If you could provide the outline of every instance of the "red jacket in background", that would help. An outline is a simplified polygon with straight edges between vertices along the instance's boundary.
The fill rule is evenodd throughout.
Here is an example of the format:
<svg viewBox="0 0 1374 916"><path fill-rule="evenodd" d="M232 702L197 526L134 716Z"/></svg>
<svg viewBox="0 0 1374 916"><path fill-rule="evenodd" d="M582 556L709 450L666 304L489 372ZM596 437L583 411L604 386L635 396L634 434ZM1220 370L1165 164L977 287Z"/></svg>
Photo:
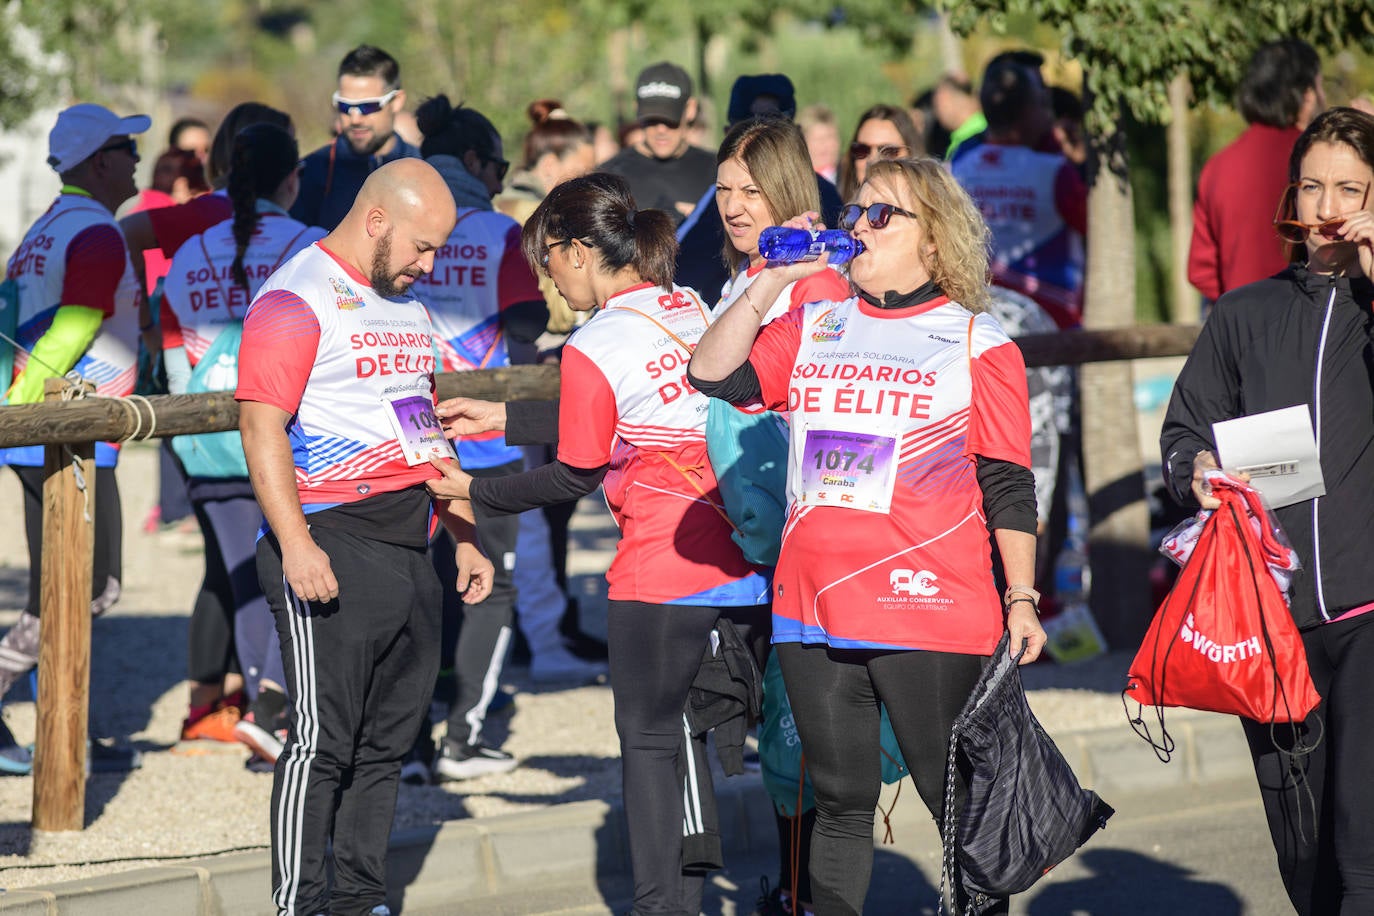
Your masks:
<svg viewBox="0 0 1374 916"><path fill-rule="evenodd" d="M1193 228L1188 267L1188 279L1210 301L1227 291L1273 275L1288 266L1283 245L1271 224L1281 196L1288 183L1288 158L1300 131L1295 128L1282 129L1253 123L1233 142L1218 152L1204 165L1199 180L1193 216Z"/></svg>

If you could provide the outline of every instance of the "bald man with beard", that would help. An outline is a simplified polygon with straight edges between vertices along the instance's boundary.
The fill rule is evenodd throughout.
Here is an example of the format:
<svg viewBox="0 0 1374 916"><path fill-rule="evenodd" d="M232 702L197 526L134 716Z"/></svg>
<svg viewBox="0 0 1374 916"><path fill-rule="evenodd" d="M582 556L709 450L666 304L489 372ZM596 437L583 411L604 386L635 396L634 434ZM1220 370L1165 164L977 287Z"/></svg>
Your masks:
<svg viewBox="0 0 1374 916"><path fill-rule="evenodd" d="M491 589L493 569L476 545L471 513L462 503L431 502L424 481L440 476L428 459L454 456L433 412L435 363L429 314L410 292L415 280L432 270L435 253L453 230L457 211L440 173L419 159L404 159L383 166L368 177L352 208L332 233L290 259L262 287L245 316L239 370L240 429L252 484L267 521L257 547L258 575L276 619L291 705L289 733L275 769L272 798L273 902L279 914L387 915L385 860L402 759L427 711L439 664L441 585L426 555L431 511L445 524L457 543L458 590L469 604L483 600ZM326 858L332 842L334 887L327 886Z"/></svg>

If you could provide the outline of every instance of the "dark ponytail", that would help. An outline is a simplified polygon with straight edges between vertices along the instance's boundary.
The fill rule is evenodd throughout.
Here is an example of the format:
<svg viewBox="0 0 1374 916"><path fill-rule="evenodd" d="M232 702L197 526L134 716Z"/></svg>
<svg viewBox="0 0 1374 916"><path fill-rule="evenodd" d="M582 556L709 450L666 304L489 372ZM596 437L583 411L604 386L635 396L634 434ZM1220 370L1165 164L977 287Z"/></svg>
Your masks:
<svg viewBox="0 0 1374 916"><path fill-rule="evenodd" d="M638 210L624 178L604 172L596 172L558 184L553 188L526 222L522 232L522 252L533 270L541 269L546 239L578 239L600 252L603 269L612 273L631 265L643 280L667 290L672 287L678 247L672 217L660 210Z"/></svg>
<svg viewBox="0 0 1374 916"><path fill-rule="evenodd" d="M499 134L492 123L478 111L460 104L455 109L446 95L440 94L423 101L415 112L416 123L423 136L420 150L423 158L444 154L460 159L470 150L484 160L494 159Z"/></svg>
<svg viewBox="0 0 1374 916"><path fill-rule="evenodd" d="M296 141L287 131L276 125L260 123L242 129L234 139L227 192L233 206L232 231L236 246L235 256L231 268L232 280L251 292L244 264L244 256L259 219L256 203L259 198L272 196L298 165L299 153Z"/></svg>

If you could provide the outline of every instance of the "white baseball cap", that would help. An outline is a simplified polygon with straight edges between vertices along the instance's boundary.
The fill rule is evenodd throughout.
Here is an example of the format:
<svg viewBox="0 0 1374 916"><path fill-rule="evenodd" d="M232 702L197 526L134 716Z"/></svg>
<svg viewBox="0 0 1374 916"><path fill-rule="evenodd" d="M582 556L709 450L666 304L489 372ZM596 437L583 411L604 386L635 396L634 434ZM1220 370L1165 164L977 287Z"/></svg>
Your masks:
<svg viewBox="0 0 1374 916"><path fill-rule="evenodd" d="M121 135L141 134L151 128L151 119L145 115L135 115L122 118L103 106L84 103L71 106L59 113L55 125L50 132L48 164L60 174L83 162L101 148L109 138Z"/></svg>

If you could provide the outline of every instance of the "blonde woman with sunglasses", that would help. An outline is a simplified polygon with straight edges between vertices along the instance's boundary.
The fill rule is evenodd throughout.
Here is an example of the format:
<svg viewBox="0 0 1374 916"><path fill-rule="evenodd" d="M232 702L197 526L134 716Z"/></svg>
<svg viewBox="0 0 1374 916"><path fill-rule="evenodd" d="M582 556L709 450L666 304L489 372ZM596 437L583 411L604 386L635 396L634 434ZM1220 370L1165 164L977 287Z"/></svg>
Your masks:
<svg viewBox="0 0 1374 916"><path fill-rule="evenodd" d="M874 162L839 223L866 247L851 263L852 292L832 300L813 301L759 328L765 310L782 288L825 268L819 263L769 267L752 286L749 308L732 307L710 327L695 350L688 377L703 392L738 404L757 399L771 409L790 411L789 512L773 587L773 637L818 801L810 855L811 900L817 914L860 913L874 858L872 818L880 787L879 699L886 707L900 748L932 817L941 818L950 727L1005 630L1025 663L1037 658L1045 642L1033 586L1036 523L1025 368L1020 352L983 308L987 300L987 229L969 197L936 160L902 158ZM990 529L1010 584L1002 595L993 583ZM814 213L788 222L813 226ZM986 912L1006 912L1005 900Z"/></svg>
<svg viewBox="0 0 1374 916"><path fill-rule="evenodd" d="M1292 264L1279 274L1221 295L1176 383L1161 435L1161 450L1170 491L1180 502L1216 508L1202 475L1218 465L1213 423L1301 404L1310 416L1326 495L1274 509L1303 567L1290 592L1290 609L1302 634L1308 663L1322 703L1293 731L1243 719L1282 879L1298 914L1374 913L1374 793L1367 775L1374 769L1374 731L1368 724L1369 673L1374 667L1374 566L1368 559L1374 536L1374 405L1374 215L1369 206L1374 177L1374 117L1351 108L1333 108L1318 116L1299 137L1290 156L1289 181L1274 223L1280 238L1290 244ZM1315 746L1309 753L1289 753L1296 745Z"/></svg>

